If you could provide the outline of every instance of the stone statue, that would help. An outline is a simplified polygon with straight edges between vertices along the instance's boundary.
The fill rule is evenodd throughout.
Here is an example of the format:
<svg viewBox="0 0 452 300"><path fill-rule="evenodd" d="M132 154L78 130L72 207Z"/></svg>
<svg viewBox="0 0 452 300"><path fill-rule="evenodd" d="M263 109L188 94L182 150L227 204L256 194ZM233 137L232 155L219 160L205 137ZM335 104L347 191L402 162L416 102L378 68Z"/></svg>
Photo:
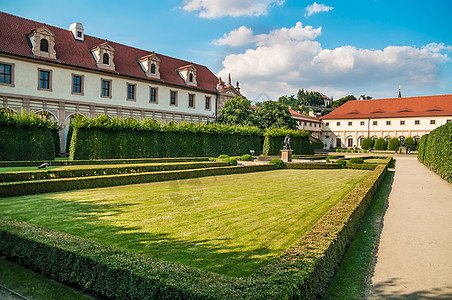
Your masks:
<svg viewBox="0 0 452 300"><path fill-rule="evenodd" d="M283 150L291 150L290 141L290 137L287 135L286 135L283 142Z"/></svg>

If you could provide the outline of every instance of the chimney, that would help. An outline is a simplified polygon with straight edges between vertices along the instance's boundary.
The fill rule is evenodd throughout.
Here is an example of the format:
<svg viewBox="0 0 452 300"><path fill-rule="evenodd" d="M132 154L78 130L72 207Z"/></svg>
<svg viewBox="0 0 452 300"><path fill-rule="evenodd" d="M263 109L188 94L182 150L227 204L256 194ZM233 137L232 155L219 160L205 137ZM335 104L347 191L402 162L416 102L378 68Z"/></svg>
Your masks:
<svg viewBox="0 0 452 300"><path fill-rule="evenodd" d="M82 24L77 22L75 22L70 25L69 29L72 33L75 39L79 41L84 41L84 29Z"/></svg>

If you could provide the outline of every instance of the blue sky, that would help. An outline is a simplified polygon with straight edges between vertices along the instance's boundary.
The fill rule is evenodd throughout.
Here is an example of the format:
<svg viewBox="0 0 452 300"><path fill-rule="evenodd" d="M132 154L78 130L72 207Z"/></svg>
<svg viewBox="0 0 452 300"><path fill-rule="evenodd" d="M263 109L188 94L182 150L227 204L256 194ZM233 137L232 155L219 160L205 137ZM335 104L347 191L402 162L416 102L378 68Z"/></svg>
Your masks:
<svg viewBox="0 0 452 300"><path fill-rule="evenodd" d="M245 96L252 100L265 100L267 95L274 100L283 95L296 94L297 90L302 88L319 91L336 99L349 94L357 96L364 94L377 98L395 97L400 84L403 96L452 94L452 1L446 0L416 1L358 0L339 1L253 0L236 0L102 1L10 1L0 0L0 10L26 18L65 28L75 21L83 23L86 34L202 64L224 79L230 72L234 82L238 80Z"/></svg>

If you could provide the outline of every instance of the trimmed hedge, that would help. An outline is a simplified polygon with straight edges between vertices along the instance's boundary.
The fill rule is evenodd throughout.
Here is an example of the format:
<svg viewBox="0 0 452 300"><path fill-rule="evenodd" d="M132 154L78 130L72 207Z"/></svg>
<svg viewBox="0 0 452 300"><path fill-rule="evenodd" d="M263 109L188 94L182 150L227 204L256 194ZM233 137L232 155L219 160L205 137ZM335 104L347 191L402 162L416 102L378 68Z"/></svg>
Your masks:
<svg viewBox="0 0 452 300"><path fill-rule="evenodd" d="M272 170L276 168L272 165L253 165L249 166L239 166L217 167L189 170L166 171L156 172L124 174L84 177L64 178L50 180L39 180L20 182L12 182L0 183L0 197L6 197L33 194L62 191L84 189L113 186L164 181L184 179L218 175L245 173Z"/></svg>
<svg viewBox="0 0 452 300"><path fill-rule="evenodd" d="M314 150L311 146L309 139L310 134L306 131L300 131L285 129L278 129L274 128L268 130L265 134L263 148L262 152L264 156L275 155L281 155L281 151L283 147L283 143L285 136L290 136L291 140L290 143L293 154L298 155L309 155L314 154Z"/></svg>
<svg viewBox="0 0 452 300"><path fill-rule="evenodd" d="M104 167L100 166L89 168L81 169L54 170L10 172L0 173L0 182L23 181L49 179L81 177L121 174L151 172L161 171L180 170L205 168L214 167L228 166L229 162L185 162L181 163L153 164L144 164L109 167Z"/></svg>
<svg viewBox="0 0 452 300"><path fill-rule="evenodd" d="M377 150L386 150L386 142L384 138L378 138L375 142L374 149Z"/></svg>
<svg viewBox="0 0 452 300"><path fill-rule="evenodd" d="M103 116L93 119L88 119L76 116L72 124L73 131L70 148L70 160L89 159L119 158L168 157L178 157L205 156L216 157L224 153L231 155L243 155L253 149L258 156L261 150L260 141L261 132L257 127L239 126L220 124L169 123L162 125L151 120L145 120L141 122L135 120L110 118Z"/></svg>
<svg viewBox="0 0 452 300"><path fill-rule="evenodd" d="M302 299L314 299L323 294L328 283L353 237L386 171L386 166L379 165L370 174L336 205L328 212L298 241L279 257L251 276L243 278L233 278L173 263L161 261L115 249L89 240L7 218L0 217L0 253L25 265L61 281L78 285L84 289L110 298L121 299L285 299L293 298Z"/></svg>
<svg viewBox="0 0 452 300"><path fill-rule="evenodd" d="M374 146L374 140L371 138L366 138L362 140L361 147L362 149L369 150Z"/></svg>
<svg viewBox="0 0 452 300"><path fill-rule="evenodd" d="M452 123L447 123L439 127L434 130L427 135L422 136L418 148L418 159L436 173L449 182L452 183Z"/></svg>
<svg viewBox="0 0 452 300"><path fill-rule="evenodd" d="M342 168L341 165L335 164L315 163L286 163L288 169L340 169Z"/></svg>
<svg viewBox="0 0 452 300"><path fill-rule="evenodd" d="M388 142L387 150L391 150L393 151L397 150L400 146L400 142L399 139L395 138L391 138Z"/></svg>

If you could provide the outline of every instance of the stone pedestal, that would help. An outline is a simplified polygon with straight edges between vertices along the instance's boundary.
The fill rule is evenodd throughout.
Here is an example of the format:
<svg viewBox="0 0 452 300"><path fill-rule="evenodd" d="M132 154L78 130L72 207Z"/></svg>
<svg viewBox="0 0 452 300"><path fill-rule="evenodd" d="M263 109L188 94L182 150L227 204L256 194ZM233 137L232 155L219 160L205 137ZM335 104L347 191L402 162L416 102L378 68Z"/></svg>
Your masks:
<svg viewBox="0 0 452 300"><path fill-rule="evenodd" d="M292 156L293 150L280 150L281 152L281 160L284 162L291 162L292 160Z"/></svg>

